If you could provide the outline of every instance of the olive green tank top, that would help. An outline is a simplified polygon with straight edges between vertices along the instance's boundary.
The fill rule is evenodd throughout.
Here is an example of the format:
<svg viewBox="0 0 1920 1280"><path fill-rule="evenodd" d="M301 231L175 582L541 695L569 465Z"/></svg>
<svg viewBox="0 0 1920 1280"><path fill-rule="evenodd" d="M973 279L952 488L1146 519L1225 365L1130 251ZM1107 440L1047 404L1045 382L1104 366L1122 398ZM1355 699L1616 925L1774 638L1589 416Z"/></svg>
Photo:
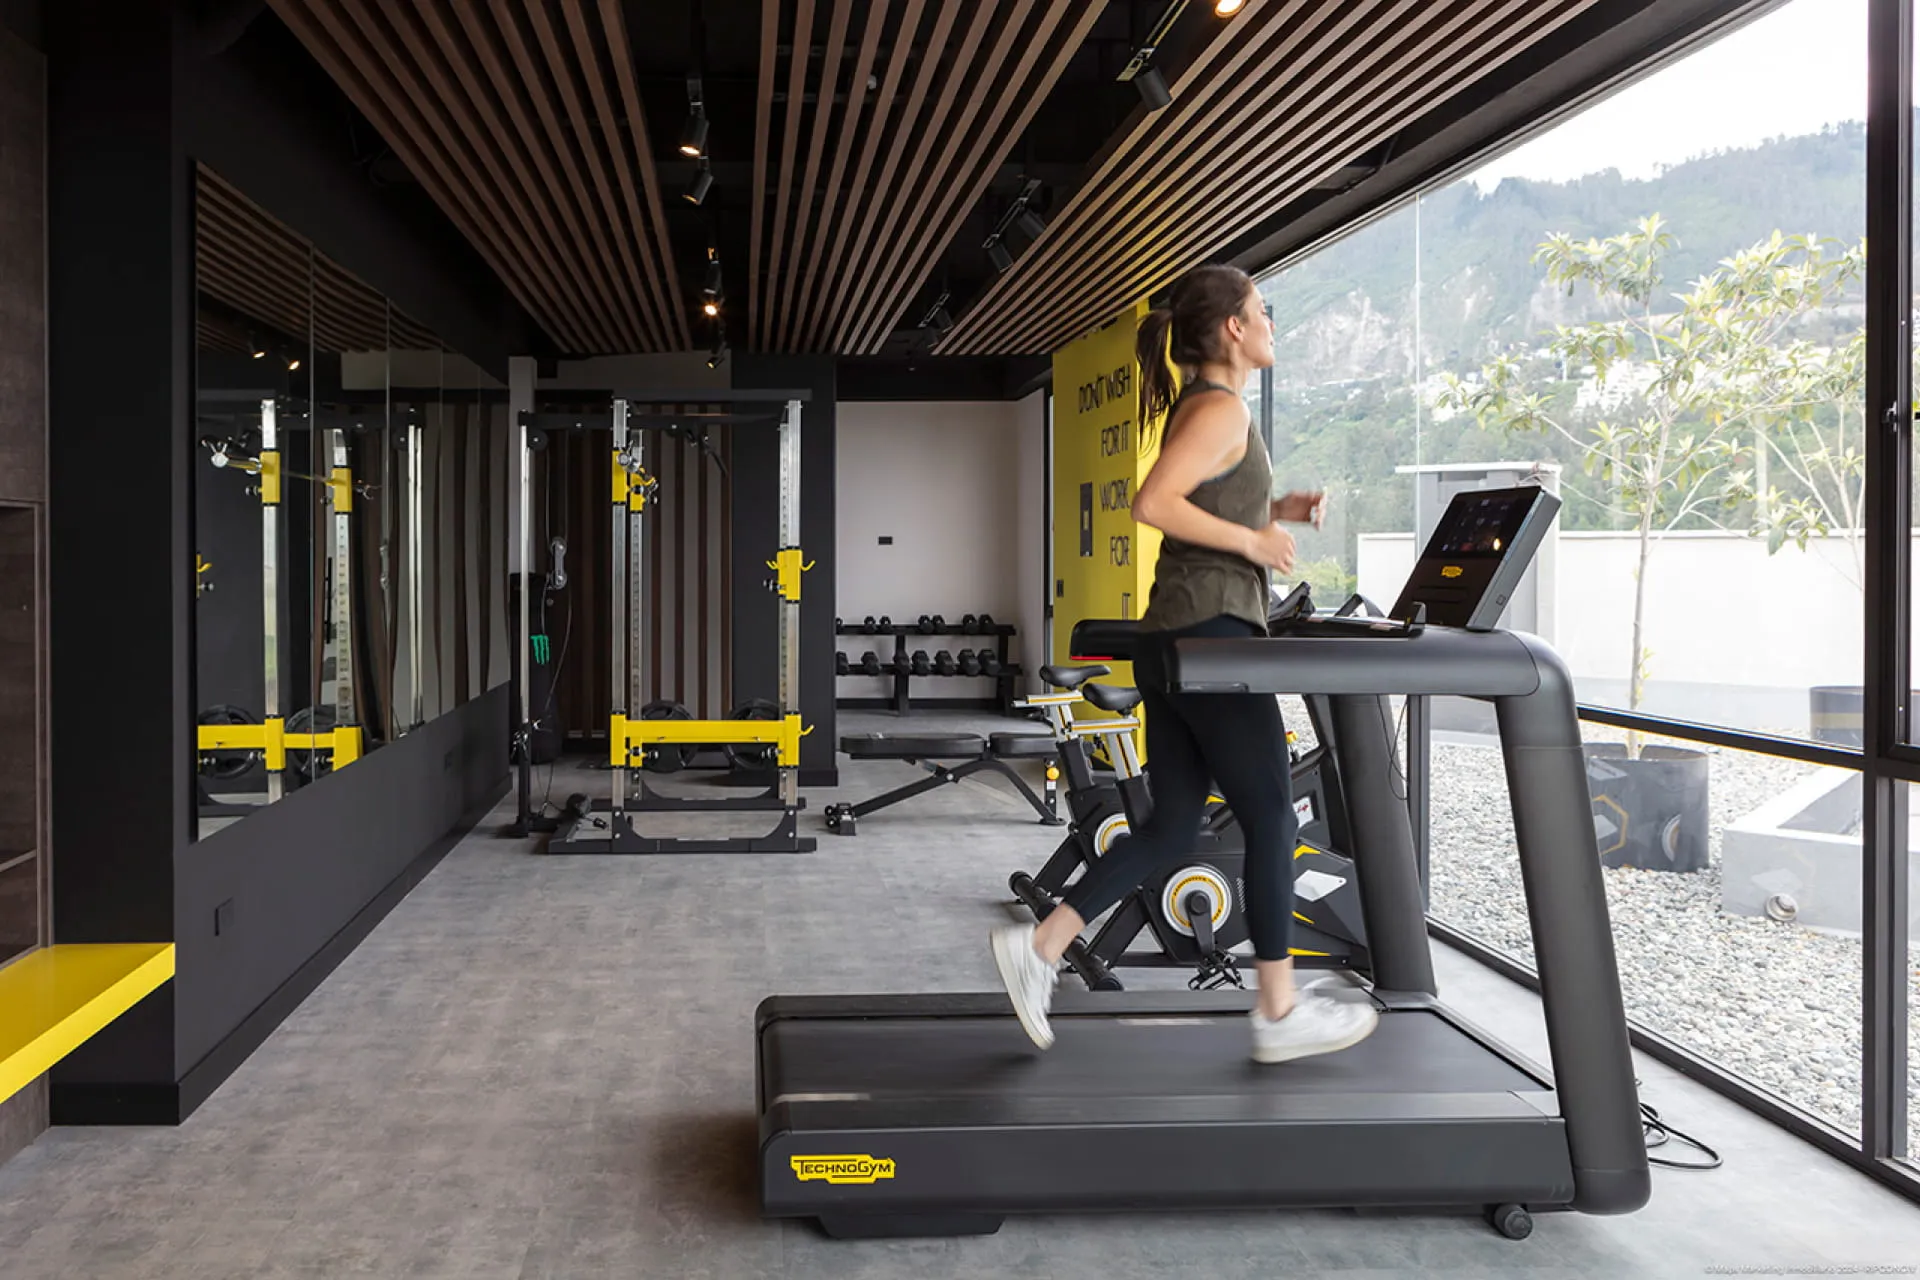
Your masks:
<svg viewBox="0 0 1920 1280"><path fill-rule="evenodd" d="M1140 620L1140 629L1165 631L1186 627L1223 615L1243 619L1264 631L1269 603L1269 583L1267 570L1242 556L1164 536L1146 606ZM1199 484L1187 497L1195 506L1219 518L1257 530L1271 523L1271 462L1250 414L1244 457L1232 469ZM1201 389L1231 390L1212 382L1196 380L1183 389L1180 399ZM1174 421L1174 410L1169 410L1168 425Z"/></svg>

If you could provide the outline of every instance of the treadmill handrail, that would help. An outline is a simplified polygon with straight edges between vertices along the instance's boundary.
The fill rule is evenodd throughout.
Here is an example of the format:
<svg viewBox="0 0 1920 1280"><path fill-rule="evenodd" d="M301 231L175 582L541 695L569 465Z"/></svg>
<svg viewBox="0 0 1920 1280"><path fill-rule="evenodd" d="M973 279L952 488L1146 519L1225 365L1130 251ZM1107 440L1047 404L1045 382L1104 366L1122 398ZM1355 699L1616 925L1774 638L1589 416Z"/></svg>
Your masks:
<svg viewBox="0 0 1920 1280"><path fill-rule="evenodd" d="M1348 625L1340 634L1234 639L1180 639L1173 644L1167 679L1174 690L1186 693L1258 693L1308 695L1368 694L1458 696L1481 698L1524 697L1538 691L1543 681L1533 647L1544 642L1512 632L1476 632L1430 626L1418 634L1357 635Z"/></svg>

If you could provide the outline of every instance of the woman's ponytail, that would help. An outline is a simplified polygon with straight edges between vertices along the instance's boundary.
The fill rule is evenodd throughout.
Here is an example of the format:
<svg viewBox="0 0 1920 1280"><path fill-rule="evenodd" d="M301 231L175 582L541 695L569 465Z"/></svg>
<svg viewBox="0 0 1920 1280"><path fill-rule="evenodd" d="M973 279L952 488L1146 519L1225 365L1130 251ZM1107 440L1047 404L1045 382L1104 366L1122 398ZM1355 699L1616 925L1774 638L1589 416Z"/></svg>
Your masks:
<svg viewBox="0 0 1920 1280"><path fill-rule="evenodd" d="M1176 375L1190 379L1205 362L1224 360L1223 326L1230 317L1240 313L1255 288L1248 274L1228 264L1214 264L1193 268L1172 284L1167 306L1149 311L1142 319L1137 330L1137 354L1140 376L1138 403L1138 436L1143 452L1151 442L1153 425L1169 412L1177 394Z"/></svg>
<svg viewBox="0 0 1920 1280"><path fill-rule="evenodd" d="M1154 424L1163 418L1172 405L1175 394L1175 372L1169 359L1169 340L1173 316L1169 308L1156 308L1148 312L1140 321L1137 332L1137 361L1140 372L1136 425L1139 451L1144 452L1150 444Z"/></svg>

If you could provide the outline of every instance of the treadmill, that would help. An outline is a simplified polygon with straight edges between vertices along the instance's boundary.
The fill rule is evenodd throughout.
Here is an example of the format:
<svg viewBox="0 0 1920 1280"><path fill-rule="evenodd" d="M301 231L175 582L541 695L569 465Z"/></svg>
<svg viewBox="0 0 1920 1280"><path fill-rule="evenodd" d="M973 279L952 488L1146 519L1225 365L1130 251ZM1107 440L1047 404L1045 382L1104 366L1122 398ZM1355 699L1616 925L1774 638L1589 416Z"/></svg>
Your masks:
<svg viewBox="0 0 1920 1280"><path fill-rule="evenodd" d="M1022 1031L1004 993L770 997L756 1011L762 1214L813 1218L832 1237L989 1234L1011 1213L1289 1206L1480 1212L1512 1239L1529 1234L1534 1211L1628 1214L1648 1201L1649 1170L1569 671L1544 641L1494 626L1559 504L1536 485L1456 495L1390 613L1356 607L1296 617L1268 638L1180 640L1168 676L1183 691L1322 696L1331 712L1338 779L1354 821L1354 862L1371 953L1369 973L1338 972L1320 981L1337 998L1372 1001L1383 1015L1373 1036L1346 1051L1269 1066L1252 1062L1245 1018L1252 992L1057 992L1054 1047L1039 1051ZM1490 700L1496 709L1551 1047L1550 1073L1439 1001L1392 721L1384 695L1450 695Z"/></svg>

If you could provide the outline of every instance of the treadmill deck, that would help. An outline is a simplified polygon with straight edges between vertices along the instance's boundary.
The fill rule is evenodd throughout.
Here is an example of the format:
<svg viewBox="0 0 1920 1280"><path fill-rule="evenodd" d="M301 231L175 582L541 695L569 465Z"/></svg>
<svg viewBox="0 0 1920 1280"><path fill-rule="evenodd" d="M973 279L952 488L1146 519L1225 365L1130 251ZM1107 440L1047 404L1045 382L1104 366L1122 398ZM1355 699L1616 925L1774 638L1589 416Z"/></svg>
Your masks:
<svg viewBox="0 0 1920 1280"><path fill-rule="evenodd" d="M1566 1205L1575 1190L1566 1136L1552 1088L1460 1027L1439 1007L1391 1007L1367 1041L1342 1052L1268 1066L1252 1062L1245 1016L1251 993L1063 993L1054 1012L1055 1045L1043 1052L1026 1039L1003 996L774 998L761 1006L759 1048L763 1210L770 1215L878 1221L885 1216L1243 1205Z"/></svg>

